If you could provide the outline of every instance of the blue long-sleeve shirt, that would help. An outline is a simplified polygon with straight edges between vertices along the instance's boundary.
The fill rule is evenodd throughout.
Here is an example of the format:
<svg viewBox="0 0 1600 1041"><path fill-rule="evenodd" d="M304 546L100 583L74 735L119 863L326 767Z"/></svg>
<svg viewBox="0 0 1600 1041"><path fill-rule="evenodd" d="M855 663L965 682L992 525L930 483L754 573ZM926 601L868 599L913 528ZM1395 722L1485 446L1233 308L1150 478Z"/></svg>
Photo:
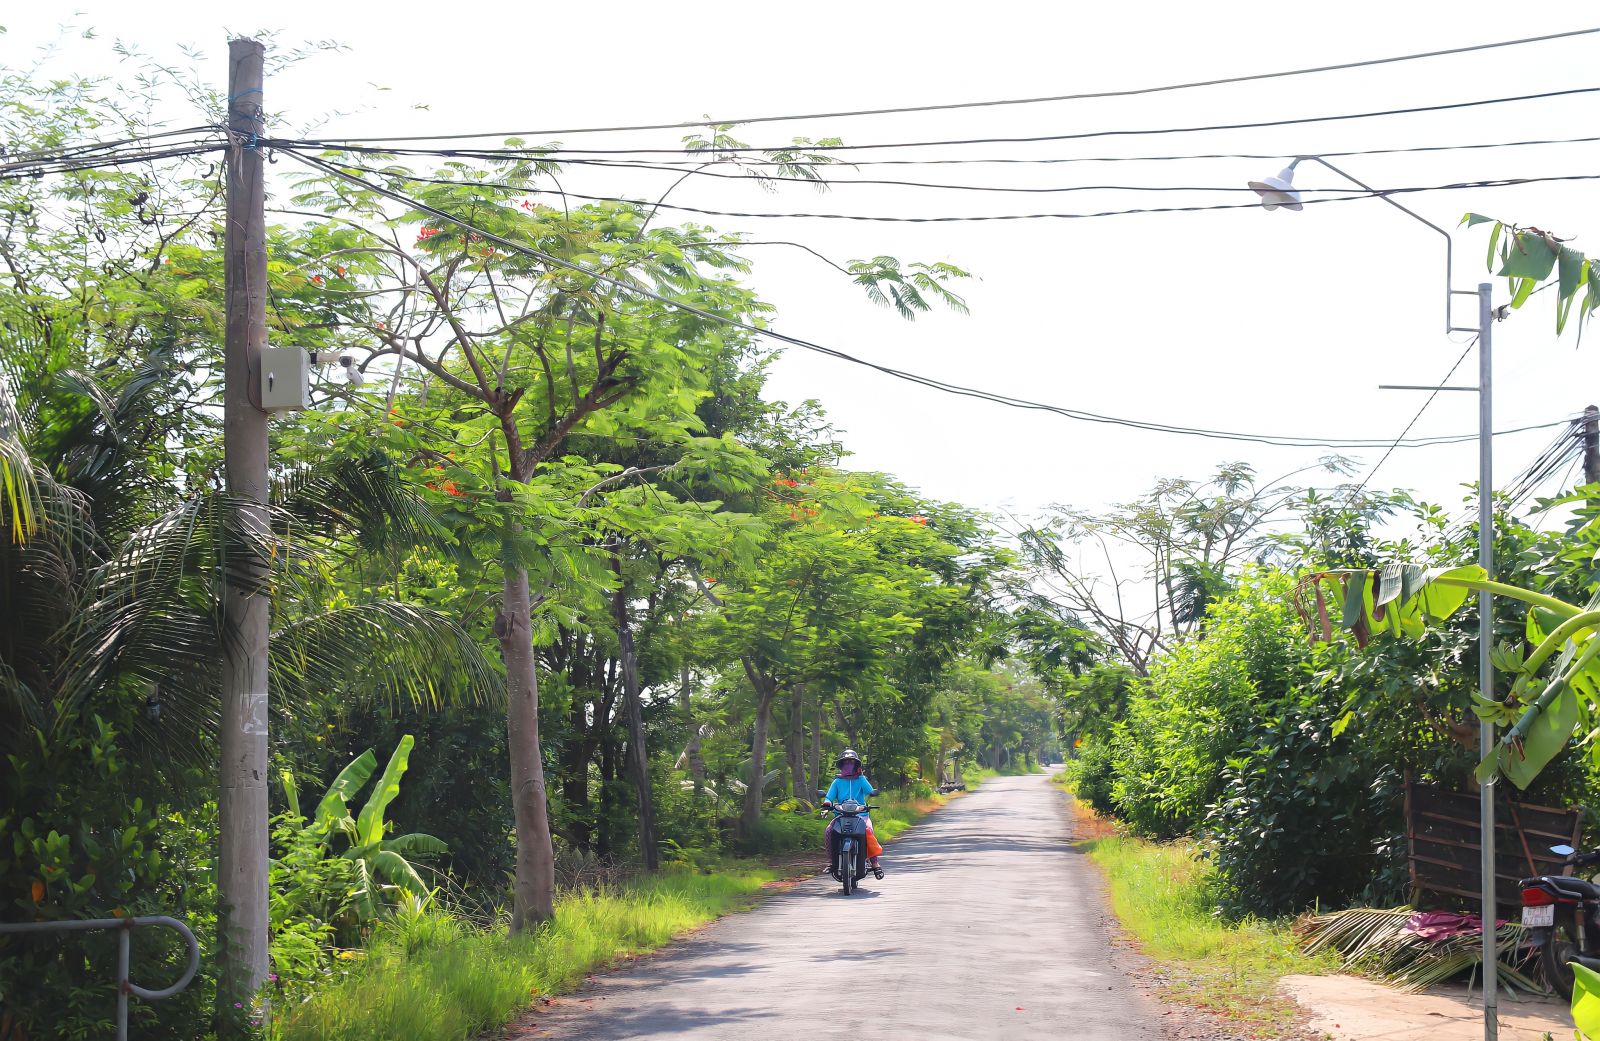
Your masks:
<svg viewBox="0 0 1600 1041"><path fill-rule="evenodd" d="M836 805L847 800L854 800L864 805L868 803L873 788L863 772L854 778L836 777L832 782L825 796L826 800Z"/></svg>

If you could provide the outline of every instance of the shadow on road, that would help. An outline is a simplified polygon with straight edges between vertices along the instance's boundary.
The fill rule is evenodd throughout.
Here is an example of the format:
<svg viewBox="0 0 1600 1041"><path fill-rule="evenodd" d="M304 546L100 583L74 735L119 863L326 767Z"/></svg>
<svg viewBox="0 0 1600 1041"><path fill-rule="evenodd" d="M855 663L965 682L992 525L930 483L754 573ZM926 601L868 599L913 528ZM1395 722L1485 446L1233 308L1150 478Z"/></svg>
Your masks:
<svg viewBox="0 0 1600 1041"><path fill-rule="evenodd" d="M896 948L880 948L868 951L824 951L813 954L809 960L816 962L831 964L841 961L866 961L882 958L892 958L904 952Z"/></svg>
<svg viewBox="0 0 1600 1041"><path fill-rule="evenodd" d="M763 1007L678 1009L666 1004L647 1003L631 1010L605 1008L604 1030L606 1038L653 1038L704 1031L715 1027L744 1025L749 1032L751 1022L771 1017L771 1009ZM515 1041L530 1040L543 1034L526 1033L513 1036ZM748 1036L757 1037L762 1036L752 1031Z"/></svg>
<svg viewBox="0 0 1600 1041"><path fill-rule="evenodd" d="M670 951L648 963L641 973L663 983L699 979L718 979L744 975L757 971L759 967L754 956L765 949L760 945L749 943L726 943L700 940L695 942L691 959L686 957L687 951Z"/></svg>

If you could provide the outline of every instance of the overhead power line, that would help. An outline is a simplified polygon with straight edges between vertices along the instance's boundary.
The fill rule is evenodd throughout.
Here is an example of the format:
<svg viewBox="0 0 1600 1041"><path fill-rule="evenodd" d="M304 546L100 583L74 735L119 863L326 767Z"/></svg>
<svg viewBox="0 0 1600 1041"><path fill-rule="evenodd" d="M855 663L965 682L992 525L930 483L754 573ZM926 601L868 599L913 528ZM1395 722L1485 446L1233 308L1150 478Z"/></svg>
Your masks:
<svg viewBox="0 0 1600 1041"><path fill-rule="evenodd" d="M212 128L196 127L112 141L91 142L54 149L35 150L8 157L0 157L0 181L10 181L134 164L161 159L201 154L222 149L224 145L221 140L210 136L193 140L173 142L171 139L205 134Z"/></svg>
<svg viewBox="0 0 1600 1041"><path fill-rule="evenodd" d="M852 168L870 166L1006 165L1057 165L1083 163L1137 163L1210 160L1283 160L1289 152L1267 153L1202 153L1146 155L1044 157L1040 158L1011 157L852 159L845 165ZM1572 137L1318 152L1322 158L1392 155L1592 143L1600 141L1600 136ZM704 166L707 160L703 159L660 159L638 162L621 159L559 159L563 163L605 167L653 169ZM776 160L739 157L741 166L781 166L786 164ZM372 152L383 154L409 154L373 147Z"/></svg>
<svg viewBox="0 0 1600 1041"><path fill-rule="evenodd" d="M798 149L792 142L773 146L742 146L722 148L686 148L572 149L529 147L509 149L468 149L478 155L493 153L549 158L564 155L739 155L785 151L803 151L809 153L833 153L905 148L964 146L983 144L1020 144L1116 137L1157 136L1315 124L1466 109L1597 93L1600 87L1585 87L1520 95L1432 105L1274 120L1160 128L1116 129L1061 134L896 142L850 145L806 145ZM299 141L270 141L266 143L336 148L350 144L400 140L393 138L319 138ZM398 153L456 155L460 150L447 148L390 150Z"/></svg>
<svg viewBox="0 0 1600 1041"><path fill-rule="evenodd" d="M958 396L969 397L1024 410L1042 411L1077 420L1173 434L1305 448L1369 448L1391 443L1366 439L1340 440L1254 434L1189 427L1103 415L955 384L874 362L814 342L713 312L562 258L471 224L455 215L406 194L368 180L315 157L288 152L296 160L421 213L427 213L485 241L584 276L621 291L758 336L868 368L902 380ZM1474 441L1475 434L1412 440L1406 447ZM1567 423L1565 418L1554 423L1538 424L1497 432L1505 435Z"/></svg>
<svg viewBox="0 0 1600 1041"><path fill-rule="evenodd" d="M164 159L199 155L223 150L223 145L203 145L100 157L90 160L13 168L0 168L0 182L17 181L41 178L45 176L89 171L143 163Z"/></svg>
<svg viewBox="0 0 1600 1041"><path fill-rule="evenodd" d="M603 196L490 181L435 178L357 164L339 164L345 168L410 182L499 189L530 194L558 195L564 198L592 202L626 203L698 215L752 219L812 219L882 223L953 223L1031 220L1075 220L1144 214L1195 212L1259 208L1259 201L1218 204L1129 208L1080 212L1045 212L1014 214L907 216L813 212L758 212L721 210L615 196ZM1349 188L1301 189L1302 193L1315 192L1344 192L1324 198L1304 199L1304 205L1344 202L1426 192L1505 187L1537 183L1600 180L1600 174L1581 174L1531 178L1514 178L1465 182L1433 186L1415 186L1357 191ZM1179 186L1089 185L1068 187L1060 191L1195 192L1249 193L1253 190L1243 186Z"/></svg>
<svg viewBox="0 0 1600 1041"><path fill-rule="evenodd" d="M1058 95L838 111L712 119L688 122L552 129L496 133L464 133L444 135L400 136L332 139L345 141L368 140L406 141L433 140L465 140L498 137L537 137L549 135L691 129L728 124L742 125L760 123L945 111L1130 97L1363 68L1540 43L1600 33L1600 28L1588 28L1558 33L1333 64L1142 87Z"/></svg>
<svg viewBox="0 0 1600 1041"><path fill-rule="evenodd" d="M202 125L193 127L110 140L85 142L51 148L11 152L0 144L0 160L5 161L1 168L17 163L70 157L93 151L105 151L130 145L141 145L151 141L218 130L215 126Z"/></svg>
<svg viewBox="0 0 1600 1041"><path fill-rule="evenodd" d="M1382 466L1389 458L1437 397L1441 390L1448 382L1479 340L1479 336L1475 334L1449 369L1434 387L1421 406L1402 430L1400 434L1368 472L1350 496L1352 500L1356 499Z"/></svg>
<svg viewBox="0 0 1600 1041"><path fill-rule="evenodd" d="M1095 191L1194 192L1251 192L1255 190L1240 184L1219 186L1195 185L1158 186L1123 184L1051 185L1042 186L982 185L875 178L835 177L819 174L808 176L722 171L700 168L685 170L655 163L633 163L587 160L561 160L564 164L596 167L664 172L685 177L694 176L725 180L790 183L819 188L858 186L907 187L996 194L1055 194ZM350 163L350 168L426 183L453 184L468 183L513 190L525 190L521 186L486 180L466 181L460 178L437 178L386 168ZM1348 185L1335 188L1301 188L1301 193L1350 192ZM377 149L342 150L364 155L383 156L391 154ZM1229 156L1225 158L1284 159L1282 155L1270 156ZM616 201L609 197L587 196L590 201ZM1468 182L1475 186L1488 186L1492 181ZM1600 136L1588 140L1600 141Z"/></svg>

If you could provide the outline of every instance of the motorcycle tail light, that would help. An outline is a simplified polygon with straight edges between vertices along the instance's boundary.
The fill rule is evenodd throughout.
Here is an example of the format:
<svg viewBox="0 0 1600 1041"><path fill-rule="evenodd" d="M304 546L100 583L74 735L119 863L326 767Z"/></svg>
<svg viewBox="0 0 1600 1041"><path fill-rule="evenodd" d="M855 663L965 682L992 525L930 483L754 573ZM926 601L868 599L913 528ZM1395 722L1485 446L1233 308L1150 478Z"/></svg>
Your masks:
<svg viewBox="0 0 1600 1041"><path fill-rule="evenodd" d="M1556 903L1555 896L1542 888L1530 887L1522 890L1522 900L1523 906L1543 906Z"/></svg>

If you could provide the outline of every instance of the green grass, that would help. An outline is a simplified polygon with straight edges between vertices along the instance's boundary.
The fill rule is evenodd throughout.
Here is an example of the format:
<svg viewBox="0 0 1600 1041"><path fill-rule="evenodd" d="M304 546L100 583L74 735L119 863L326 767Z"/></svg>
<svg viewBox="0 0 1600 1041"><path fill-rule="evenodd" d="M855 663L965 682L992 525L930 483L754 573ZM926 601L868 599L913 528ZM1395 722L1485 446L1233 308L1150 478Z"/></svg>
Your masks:
<svg viewBox="0 0 1600 1041"><path fill-rule="evenodd" d="M951 797L935 793L913 797L885 796L875 802L871 815L875 834L881 842L888 843L910 828L930 813L947 803Z"/></svg>
<svg viewBox="0 0 1600 1041"><path fill-rule="evenodd" d="M648 951L724 913L751 905L763 883L776 877L772 871L744 869L708 875L679 871L594 893L568 895L558 902L555 921L531 935L508 938L502 929L484 931L435 911L400 919L379 929L362 960L348 975L319 988L310 1000L279 1013L272 1034L282 1041L466 1041L511 1020L537 998L570 990L588 973L617 957Z"/></svg>
<svg viewBox="0 0 1600 1041"><path fill-rule="evenodd" d="M1161 965L1169 977L1170 997L1216 1011L1265 1036L1276 1036L1278 1030L1292 1024L1298 1012L1294 1003L1277 989L1277 980L1286 974L1337 971L1333 958L1308 956L1296 949L1288 922L1252 920L1230 923L1217 918L1207 888L1204 865L1195 860L1189 847L1181 844L1160 845L1133 838L1114 836L1084 842L1082 846L1109 878L1113 910L1146 955Z"/></svg>

